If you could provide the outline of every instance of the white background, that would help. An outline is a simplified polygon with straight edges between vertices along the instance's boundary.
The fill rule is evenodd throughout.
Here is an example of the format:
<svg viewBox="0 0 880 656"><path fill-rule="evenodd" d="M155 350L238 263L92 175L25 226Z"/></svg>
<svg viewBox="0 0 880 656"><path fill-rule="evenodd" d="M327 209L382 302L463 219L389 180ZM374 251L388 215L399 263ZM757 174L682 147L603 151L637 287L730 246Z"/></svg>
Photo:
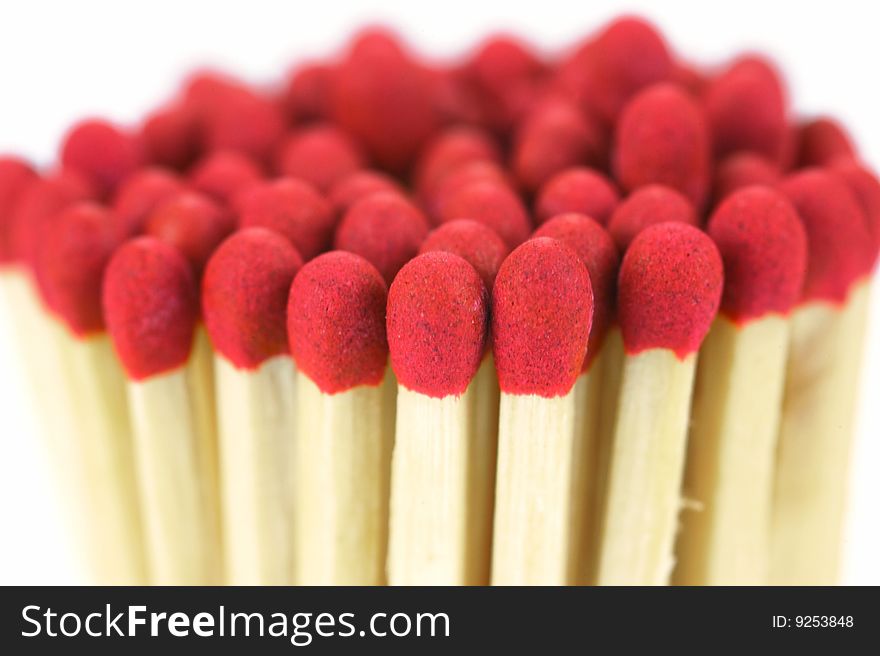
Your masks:
<svg viewBox="0 0 880 656"><path fill-rule="evenodd" d="M760 50L773 55L787 73L794 106L803 113L829 112L845 120L856 137L865 160L880 167L880 93L876 70L880 62L879 11L871 2L702 2L518 1L506 0L362 2L296 1L189 2L33 1L0 4L0 152L18 152L42 164L50 162L64 129L79 116L101 114L120 121L132 121L169 94L187 71L206 63L266 83L279 78L297 58L326 54L340 45L355 27L377 22L394 25L427 54L442 56L462 51L490 31L505 30L524 36L548 50L559 50L622 11L640 12L660 25L675 50L698 62L719 63L741 50ZM16 360L5 306L0 310L0 584L82 583L71 557L63 525ZM876 506L880 492L880 407L880 284L875 286L853 478L852 506L847 539L846 583L880 584L880 527Z"/></svg>

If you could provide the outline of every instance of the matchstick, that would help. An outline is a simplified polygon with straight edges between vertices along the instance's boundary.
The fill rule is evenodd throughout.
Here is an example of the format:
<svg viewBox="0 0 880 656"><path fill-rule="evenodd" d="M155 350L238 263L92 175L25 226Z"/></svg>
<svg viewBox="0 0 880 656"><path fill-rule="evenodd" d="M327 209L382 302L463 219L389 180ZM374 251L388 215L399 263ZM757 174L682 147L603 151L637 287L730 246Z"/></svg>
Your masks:
<svg viewBox="0 0 880 656"><path fill-rule="evenodd" d="M387 330L392 367L398 379L396 433L392 461L389 543L387 570L390 585L468 585L488 583L491 527L491 488L487 486L494 437L481 432L485 428L492 383L487 370L480 370L487 338L488 316L487 290L476 270L461 257L445 252L428 252L415 258L401 269L390 288L387 312Z"/></svg>
<svg viewBox="0 0 880 656"><path fill-rule="evenodd" d="M391 453L394 437L396 384L388 369L388 349L385 329L386 285L378 271L368 261L352 253L333 251L310 261L298 272L291 288L288 307L288 332L292 354L299 370L296 405L297 424L296 491L294 498L297 544L297 583L301 585L382 585L385 581Z"/></svg>
<svg viewBox="0 0 880 656"><path fill-rule="evenodd" d="M842 533L846 507L849 465L868 302L869 278L877 252L863 212L843 181L830 172L811 168L784 179L781 188L794 204L806 228L809 250L809 261L803 297L792 316L792 330L777 456L771 543L770 583L789 585L831 585L838 582Z"/></svg>
<svg viewBox="0 0 880 656"><path fill-rule="evenodd" d="M101 304L101 287L104 268L117 244L109 214L105 209L90 203L77 203L64 210L43 229L42 241L37 248L35 271L45 302L58 319L48 327L60 351L61 376L71 396L74 416L71 429L76 433L82 484L88 510L96 519L87 536L91 543L92 566L97 582L104 584L143 584L148 580L139 499L124 375L105 328Z"/></svg>
<svg viewBox="0 0 880 656"><path fill-rule="evenodd" d="M156 207L171 197L184 190L184 183L177 175L170 171L157 167L146 167L135 172L125 179L117 189L110 207L118 235L123 239L142 233L149 217Z"/></svg>
<svg viewBox="0 0 880 656"><path fill-rule="evenodd" d="M215 351L215 382L219 445L223 539L226 561L226 582L237 585L287 585L294 581L294 529L292 507L295 434L296 370L289 353L286 326L286 310L290 285L302 262L298 253L283 236L262 228L247 228L232 235L217 249L206 266L202 287L202 307L205 324Z"/></svg>
<svg viewBox="0 0 880 656"><path fill-rule="evenodd" d="M585 558L584 537L587 518L586 485L589 457L584 439L586 418L585 394L574 391L586 355L593 313L593 296L588 269L574 250L552 238L540 237L528 241L511 253L500 269L493 292L492 323L495 359L501 393L492 564L492 583L497 585L524 584L568 584L577 582Z"/></svg>
<svg viewBox="0 0 880 656"><path fill-rule="evenodd" d="M623 259L619 276L618 315L626 352L603 513L599 559L596 582L601 585L666 585L673 567L673 544L680 506L680 494L693 380L698 350L717 312L722 291L723 268L719 252L709 237L695 227L679 223L663 223L648 228L633 240Z"/></svg>
<svg viewBox="0 0 880 656"><path fill-rule="evenodd" d="M613 305L616 295L616 281L620 260L617 250L610 235L598 222L587 216L576 213L566 213L555 217L546 222L534 233L534 237L548 237L557 239L572 248L587 267L593 292L593 317L583 369L572 390L583 417L581 435L576 437L582 442L581 448L584 454L584 481L577 481L581 489L573 491L573 495L584 507L582 523L576 525L583 533L571 537L572 548L576 554L576 567L570 582L584 584L593 581L595 537L598 533L598 499L601 495L599 484L605 479L598 467L605 461L600 459L600 436L603 395L608 395L615 381L605 375L607 359L606 342L613 315ZM533 533L526 537L533 541L547 538ZM514 579L520 574L513 572Z"/></svg>
<svg viewBox="0 0 880 656"><path fill-rule="evenodd" d="M194 338L199 309L196 279L187 260L177 249L152 237L140 237L120 247L109 262L104 278L103 296L107 327L126 374L150 566L153 583L161 585L217 585L222 573L217 478L217 450L209 350L196 348Z"/></svg>
<svg viewBox="0 0 880 656"><path fill-rule="evenodd" d="M701 348L697 370L683 494L689 503L682 515L682 528L678 536L673 582L684 585L767 585L769 570L769 538L776 445L785 376L789 334L789 314L800 297L807 265L806 235L797 212L784 195L768 187L750 186L731 193L709 219L708 231L718 247L724 263L725 281L721 309Z"/></svg>

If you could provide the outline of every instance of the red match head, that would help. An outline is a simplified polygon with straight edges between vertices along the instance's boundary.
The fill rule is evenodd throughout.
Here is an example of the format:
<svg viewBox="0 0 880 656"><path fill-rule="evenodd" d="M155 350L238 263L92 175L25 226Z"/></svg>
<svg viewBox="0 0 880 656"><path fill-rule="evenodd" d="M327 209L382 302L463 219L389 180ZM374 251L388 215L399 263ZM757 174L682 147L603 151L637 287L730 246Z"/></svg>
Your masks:
<svg viewBox="0 0 880 656"><path fill-rule="evenodd" d="M488 303L487 292L477 272L462 258L447 252L431 252L417 256L401 269L390 288L387 307L387 331L392 367L400 384L410 390L437 398L464 393L479 367L483 357L488 327Z"/></svg>
<svg viewBox="0 0 880 656"><path fill-rule="evenodd" d="M214 346L222 355L239 369L257 369L265 361L275 356L289 353L286 324L288 295L294 277L302 265L302 259L294 247L280 234L261 228L248 228L233 234L217 249L208 262L202 282L202 311L206 327Z"/></svg>
<svg viewBox="0 0 880 656"><path fill-rule="evenodd" d="M724 263L724 288L721 307L723 312L737 322L744 322L773 313L786 315L800 299L807 267L807 237L798 214L786 197L776 190L761 186L750 186L734 192L717 208L709 220L708 232L718 248Z"/></svg>
<svg viewBox="0 0 880 656"><path fill-rule="evenodd" d="M490 135L476 127L466 126L457 126L446 129L430 141L419 157L414 173L415 187L421 197L429 197L446 176L453 171L472 162L487 162L500 163L501 157L498 146Z"/></svg>
<svg viewBox="0 0 880 656"><path fill-rule="evenodd" d="M482 279L487 290L491 291L498 271L509 250L504 241L489 227L476 221L465 219L458 219L446 223L432 231L421 245L420 253L439 251L452 253L461 257L474 267Z"/></svg>
<svg viewBox="0 0 880 656"><path fill-rule="evenodd" d="M271 229L286 237L302 256L307 261L330 247L336 220L330 205L310 184L294 178L282 178L259 183L248 188L236 202L240 215L241 227L262 227Z"/></svg>
<svg viewBox="0 0 880 656"><path fill-rule="evenodd" d="M575 167L563 171L550 178L539 191L535 204L535 218L539 224L559 214L570 212L585 214L606 226L620 199L619 194L613 182L600 172L584 167Z"/></svg>
<svg viewBox="0 0 880 656"><path fill-rule="evenodd" d="M97 119L90 119L76 123L64 138L60 156L62 164L83 174L104 194L111 193L119 183L142 164L144 160L143 145L137 137L105 121Z"/></svg>
<svg viewBox="0 0 880 656"><path fill-rule="evenodd" d="M702 109L686 92L671 84L658 84L643 91L630 101L622 112L616 131L616 145L613 163L618 181L624 189L631 191L651 183L665 184L685 194L699 208L704 204L709 190L711 162L709 131Z"/></svg>
<svg viewBox="0 0 880 656"><path fill-rule="evenodd" d="M673 71L673 61L663 37L653 25L638 17L621 17L609 24L597 37L578 53L577 60L579 96L607 122L612 123L626 103L641 90L655 83L669 79Z"/></svg>
<svg viewBox="0 0 880 656"><path fill-rule="evenodd" d="M302 179L323 192L327 192L334 184L365 166L365 158L359 147L347 134L330 124L315 124L294 131L280 145L276 160L276 168L281 175Z"/></svg>
<svg viewBox="0 0 880 656"><path fill-rule="evenodd" d="M139 170L131 175L122 182L113 198L111 209L114 223L120 238L124 239L141 233L150 214L157 206L172 196L184 190L184 182L174 173L164 168L152 167Z"/></svg>
<svg viewBox="0 0 880 656"><path fill-rule="evenodd" d="M825 165L830 163L836 158L845 156L850 157L856 157L856 149L848 133L843 125L831 117L820 117L804 123L798 127L797 140L797 161L799 168Z"/></svg>
<svg viewBox="0 0 880 656"><path fill-rule="evenodd" d="M665 223L649 227L635 238L623 258L618 283L618 316L626 351L631 356L650 349L671 349L681 360L698 350L717 313L723 288L723 264L717 248L707 235L695 227L680 223Z"/></svg>
<svg viewBox="0 0 880 656"><path fill-rule="evenodd" d="M374 161L395 173L403 173L435 128L437 120L431 98L432 81L427 69L414 59L394 36L380 30L370 30L358 36L337 68L332 80L330 97L333 116L338 123L362 143Z"/></svg>
<svg viewBox="0 0 880 656"><path fill-rule="evenodd" d="M534 238L546 237L557 239L575 251L587 268L590 278L593 295L593 316L586 358L583 366L585 370L589 368L598 352L613 317L616 292L617 277L620 261L619 254L610 234L595 220L582 214L570 213L557 216L542 225L534 234Z"/></svg>
<svg viewBox="0 0 880 656"><path fill-rule="evenodd" d="M305 121L323 119L330 117L330 95L333 77L335 73L333 66L323 63L315 62L305 64L293 71L289 78L284 91L283 102L288 118L293 121Z"/></svg>
<svg viewBox="0 0 880 656"><path fill-rule="evenodd" d="M388 359L388 348L385 323L387 288L379 272L365 259L352 253L333 251L319 256L304 265L295 278L290 291L287 315L288 334L292 354L300 371L306 375L325 393L332 394L363 385L378 385L383 379Z"/></svg>
<svg viewBox="0 0 880 656"><path fill-rule="evenodd" d="M422 194L422 203L434 224L441 223L445 210L445 205L463 188L477 182L488 182L495 183L512 188L512 184L507 172L498 163L483 160L479 161L475 160L461 165L447 172L431 190Z"/></svg>
<svg viewBox="0 0 880 656"><path fill-rule="evenodd" d="M585 165L601 167L606 159L606 137L602 128L571 101L554 97L541 103L530 112L517 131L512 154L512 170L521 187L530 192L535 192L557 173L574 166Z"/></svg>
<svg viewBox="0 0 880 656"><path fill-rule="evenodd" d="M190 107L182 103L178 103L159 108L148 116L142 125L140 135L149 161L159 165L182 171L193 163L200 153L202 145L200 126L197 113Z"/></svg>
<svg viewBox="0 0 880 656"><path fill-rule="evenodd" d="M800 171L785 179L780 188L793 203L806 229L809 251L808 266L803 297L805 301L844 302L853 284L870 272L873 265L873 242L865 215L854 196L843 180L832 172L813 168Z"/></svg>
<svg viewBox="0 0 880 656"><path fill-rule="evenodd" d="M0 157L0 265L14 259L12 240L12 229L13 215L18 201L27 186L34 182L37 178L36 172L24 161L14 157Z"/></svg>
<svg viewBox="0 0 880 656"><path fill-rule="evenodd" d="M336 212L340 215L344 213L358 201L374 193L381 192L392 192L403 193L403 189L393 178L382 172L370 170L359 170L343 178L334 184L328 195L328 199Z"/></svg>
<svg viewBox="0 0 880 656"><path fill-rule="evenodd" d="M863 211L868 221L868 226L873 238L875 264L880 251L880 182L874 173L854 159L847 156L842 156L832 161L829 169L840 176L850 189Z"/></svg>
<svg viewBox="0 0 880 656"><path fill-rule="evenodd" d="M620 203L612 215L608 228L611 235L621 252L626 251L633 239L643 230L652 225L669 222L676 222L697 226L699 222L698 215L689 199L674 189L663 185L655 184L639 188Z"/></svg>
<svg viewBox="0 0 880 656"><path fill-rule="evenodd" d="M776 186L781 176L779 168L773 163L762 156L751 152L740 152L727 157L719 163L715 171L714 194L716 201L720 201L736 190L754 185Z"/></svg>
<svg viewBox="0 0 880 656"><path fill-rule="evenodd" d="M70 206L52 219L51 229L45 230L37 247L35 270L38 283L46 304L68 327L76 336L85 336L103 330L105 325L102 311L101 289L104 270L118 243L109 212L97 204L81 202Z"/></svg>
<svg viewBox="0 0 880 656"><path fill-rule="evenodd" d="M763 156L772 162L779 162L784 150L788 129L785 90L779 74L771 63L761 57L749 56L738 60L711 81L704 94L706 112L712 131L713 145L717 155L724 156L739 151L750 151Z"/></svg>
<svg viewBox="0 0 880 656"><path fill-rule="evenodd" d="M495 363L501 391L509 394L536 395L547 397L564 396L570 391L581 371L586 354L593 313L593 293L587 268L574 250L555 239L542 237L527 241L510 254L500 269L492 295L492 328Z"/></svg>
<svg viewBox="0 0 880 656"><path fill-rule="evenodd" d="M140 237L120 246L107 266L103 286L103 305L107 326L116 351L129 377L134 380L143 380L175 369L185 364L190 355L194 330L199 314L198 288L195 279L186 260L175 248L152 237Z"/></svg>
<svg viewBox="0 0 880 656"><path fill-rule="evenodd" d="M503 238L511 249L527 239L531 231L531 222L525 207L517 194L504 184L487 180L464 185L448 197L442 205L440 219L441 224L456 219L472 219L487 225Z"/></svg>
<svg viewBox="0 0 880 656"><path fill-rule="evenodd" d="M194 189L211 196L220 202L229 203L240 193L263 179L263 172L257 163L247 155L233 151L217 151L206 156L193 168L189 175L189 179Z"/></svg>
<svg viewBox="0 0 880 656"><path fill-rule="evenodd" d="M428 221L418 208L397 192L379 192L368 196L357 202L348 210L337 228L335 239L335 249L358 254L375 266L389 285L403 265L416 255L429 230Z"/></svg>
<svg viewBox="0 0 880 656"><path fill-rule="evenodd" d="M229 211L206 196L197 192L181 192L169 198L158 206L150 215L145 228L146 233L173 246L184 256L191 266L196 277L199 278L210 256L219 245L235 228L234 218Z"/></svg>

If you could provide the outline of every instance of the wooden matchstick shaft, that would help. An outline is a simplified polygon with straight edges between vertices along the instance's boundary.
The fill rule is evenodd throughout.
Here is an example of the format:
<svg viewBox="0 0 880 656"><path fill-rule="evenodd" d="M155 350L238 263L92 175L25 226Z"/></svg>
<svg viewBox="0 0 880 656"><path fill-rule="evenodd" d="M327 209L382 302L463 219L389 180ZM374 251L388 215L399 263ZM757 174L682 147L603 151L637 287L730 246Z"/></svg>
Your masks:
<svg viewBox="0 0 880 656"><path fill-rule="evenodd" d="M847 501L848 477L870 287L869 283L863 282L854 287L845 305L841 307L815 302L797 309L792 317L792 332L777 458L771 542L771 583L785 585L832 585L838 583L842 535Z"/></svg>
<svg viewBox="0 0 880 656"><path fill-rule="evenodd" d="M652 349L633 356L627 356L623 371L621 391L610 463L606 501L603 517L597 583L603 585L662 585L668 582L673 563L672 551L680 504L680 492L685 455L687 430L696 357L692 354L680 361L671 350Z"/></svg>
<svg viewBox="0 0 880 656"><path fill-rule="evenodd" d="M394 439L396 381L389 369L380 386L362 386L332 395L325 394L304 374L299 375L297 394L297 434L295 516L297 543L297 582L301 585L383 585L386 579L385 566L387 546L391 451Z"/></svg>
<svg viewBox="0 0 880 656"><path fill-rule="evenodd" d="M128 383L150 562L154 583L161 585L215 585L221 582L221 554L214 426L208 404L210 391L203 388L210 379L210 351L196 345L189 361L183 368L142 381Z"/></svg>
<svg viewBox="0 0 880 656"><path fill-rule="evenodd" d="M296 386L296 369L288 356L277 356L264 362L257 371L238 370L223 357L215 357L215 373L220 451L220 473L225 555L227 566L227 582L234 585L289 585L294 581L293 486Z"/></svg>
<svg viewBox="0 0 880 656"><path fill-rule="evenodd" d="M492 516L493 475L496 435L489 432L495 421L484 413L496 413L497 385L491 359L486 358L462 397L449 396L439 399L398 387L396 435L392 463L388 566L388 583L394 585L483 585L488 583Z"/></svg>
<svg viewBox="0 0 880 656"><path fill-rule="evenodd" d="M769 537L775 455L789 334L788 319L773 315L740 326L723 317L716 320L701 348L695 386L691 431L689 435L684 494L689 503L682 515L683 527L677 540L675 583L685 585L767 585Z"/></svg>
<svg viewBox="0 0 880 656"><path fill-rule="evenodd" d="M600 378L588 372L580 376L571 392L567 396L550 398L503 394L501 398L496 504L492 572L492 582L496 585L569 585L583 581L587 560L586 529L591 504L587 492L588 473L592 471L593 441L599 397Z"/></svg>

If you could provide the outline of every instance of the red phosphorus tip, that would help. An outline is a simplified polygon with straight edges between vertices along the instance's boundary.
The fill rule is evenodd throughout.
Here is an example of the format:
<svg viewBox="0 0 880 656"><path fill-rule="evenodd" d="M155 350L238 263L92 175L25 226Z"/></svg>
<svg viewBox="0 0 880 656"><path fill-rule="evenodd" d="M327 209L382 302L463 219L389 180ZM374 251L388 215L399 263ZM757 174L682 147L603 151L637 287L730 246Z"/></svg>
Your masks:
<svg viewBox="0 0 880 656"><path fill-rule="evenodd" d="M672 70L670 74L670 80L688 91L695 96L700 96L705 92L710 80L709 76L706 71L692 62L684 61L674 61Z"/></svg>
<svg viewBox="0 0 880 656"><path fill-rule="evenodd" d="M14 157L0 157L0 264L6 263L14 259L14 251L12 243L12 231L13 217L17 203L26 187L37 179L37 174L26 162Z"/></svg>
<svg viewBox="0 0 880 656"><path fill-rule="evenodd" d="M436 398L463 394L477 371L483 358L488 328L488 294L478 273L463 258L448 252L430 252L418 256L404 266L390 287L387 308L387 332L392 367L400 384L412 391Z"/></svg>
<svg viewBox="0 0 880 656"><path fill-rule="evenodd" d="M103 195L113 191L119 183L143 163L144 159L143 145L137 137L105 121L97 119L89 119L76 124L66 135L61 148L60 159L64 167L78 171L88 178Z"/></svg>
<svg viewBox="0 0 880 656"><path fill-rule="evenodd" d="M632 356L650 349L671 349L681 360L698 350L717 313L722 293L724 274L721 256L711 238L699 229L683 223L665 223L649 227L637 236L624 256L618 280L618 316L626 352Z"/></svg>
<svg viewBox="0 0 880 656"><path fill-rule="evenodd" d="M306 262L330 247L335 225L335 218L330 204L308 183L294 178L281 178L259 183L248 188L236 202L240 215L240 226L245 227L265 227L285 236L294 246Z"/></svg>
<svg viewBox="0 0 880 656"><path fill-rule="evenodd" d="M183 170L192 164L198 156L202 147L201 132L197 114L192 108L182 103L176 103L157 109L146 118L139 131L149 162L177 170Z"/></svg>
<svg viewBox="0 0 880 656"><path fill-rule="evenodd" d="M365 166L365 158L358 145L346 134L330 124L315 124L295 131L284 140L279 148L276 160L276 168L281 175L299 178L313 185L322 192L326 192L337 182Z"/></svg>
<svg viewBox="0 0 880 656"><path fill-rule="evenodd" d="M559 98L551 98L541 103L532 110L517 130L514 143L511 166L519 185L529 192L534 192L556 174L573 166L586 165L601 167L605 164L607 145L603 129L579 109L573 102Z"/></svg>
<svg viewBox="0 0 880 656"><path fill-rule="evenodd" d="M821 117L806 122L798 126L797 133L797 163L799 168L826 165L836 158L843 156L856 157L856 149L848 133L842 124L830 117Z"/></svg>
<svg viewBox="0 0 880 656"><path fill-rule="evenodd" d="M403 173L424 143L433 133L437 121L432 102L432 79L427 69L414 60L394 36L381 30L369 30L358 36L339 65L332 80L330 96L333 116L340 125L362 143L374 161L395 173Z"/></svg>
<svg viewBox="0 0 880 656"><path fill-rule="evenodd" d="M403 265L416 255L429 230L427 219L415 205L396 192L379 192L370 195L355 203L346 213L336 231L334 245L336 249L358 254L374 265L389 285Z"/></svg>
<svg viewBox="0 0 880 656"><path fill-rule="evenodd" d="M868 226L873 237L874 251L873 259L875 264L880 253L880 182L873 172L849 156L842 156L832 161L830 169L841 177L851 190L862 209L868 221Z"/></svg>
<svg viewBox="0 0 880 656"><path fill-rule="evenodd" d="M625 252L635 237L646 228L659 223L675 222L698 226L699 218L690 200L678 191L663 185L649 185L636 190L620 203L612 215L608 228L611 235L621 252Z"/></svg>
<svg viewBox="0 0 880 656"><path fill-rule="evenodd" d="M500 34L489 37L465 63L462 71L464 79L471 89L476 99L482 123L497 131L506 131L519 118L535 94L547 72L547 67L530 46L509 35Z"/></svg>
<svg viewBox="0 0 880 656"><path fill-rule="evenodd" d="M788 129L785 88L779 74L773 65L762 57L748 56L738 60L710 81L704 95L704 102L709 123L711 127L713 143L716 154L722 156L739 151L750 151L761 155L773 162L779 162L784 150Z"/></svg>
<svg viewBox="0 0 880 656"><path fill-rule="evenodd" d="M62 209L73 203L86 200L92 197L92 189L80 174L69 171L62 171L46 177L34 179L21 191L12 214L9 235L10 254L12 259L33 266L35 261L37 248L51 224Z"/></svg>
<svg viewBox="0 0 880 656"><path fill-rule="evenodd" d="M445 223L431 232L422 244L420 253L438 251L449 252L461 257L474 267L482 279L487 290L491 291L498 271L509 250L505 242L489 227L476 221L465 219L459 219Z"/></svg>
<svg viewBox="0 0 880 656"><path fill-rule="evenodd" d="M374 193L381 192L390 192L405 193L399 183L385 173L371 170L359 170L338 181L331 189L328 195L328 200L339 215L343 214L358 201Z"/></svg>
<svg viewBox="0 0 880 656"><path fill-rule="evenodd" d="M708 232L718 248L724 264L724 288L721 306L722 312L735 321L742 323L773 313L786 315L800 299L807 268L807 236L797 212L788 199L778 191L764 186L752 186L735 191L715 210L708 223Z"/></svg>
<svg viewBox="0 0 880 656"><path fill-rule="evenodd" d="M121 183L114 196L111 206L112 217L120 238L127 238L142 232L147 219L155 208L170 197L182 191L185 187L183 181L174 173L166 169L154 167L138 170Z"/></svg>
<svg viewBox="0 0 880 656"><path fill-rule="evenodd" d="M477 181L464 185L450 195L442 204L440 218L441 224L456 219L472 219L487 225L503 238L510 248L514 248L527 239L531 231L531 222L526 209L518 195L503 183L487 180Z"/></svg>
<svg viewBox="0 0 880 656"><path fill-rule="evenodd" d="M256 369L265 361L275 356L289 353L286 324L286 313L289 290L295 275L302 265L302 259L290 242L277 233L261 228L247 228L234 234L221 244L208 261L202 283L202 314L213 345L222 355L239 369Z"/></svg>
<svg viewBox="0 0 880 656"><path fill-rule="evenodd" d="M620 200L619 194L613 182L598 171L582 167L577 167L564 170L549 179L539 191L535 204L535 219L540 224L556 215L569 212L585 214L606 225Z"/></svg>
<svg viewBox="0 0 880 656"><path fill-rule="evenodd" d="M587 268L574 250L555 239L543 237L530 240L514 250L501 266L492 295L492 328L495 363L501 391L509 394L536 395L547 397L563 396L569 393L582 369L587 350L593 312L593 293Z"/></svg>
<svg viewBox="0 0 880 656"><path fill-rule="evenodd" d="M169 198L158 206L150 215L146 224L145 232L175 247L188 261L196 277L200 277L209 258L219 245L235 228L235 221L231 212L208 197L197 192L181 192Z"/></svg>
<svg viewBox="0 0 880 656"><path fill-rule="evenodd" d="M363 385L378 385L383 379L388 359L388 348L385 323L387 288L379 272L365 259L352 253L334 251L321 255L304 265L293 281L288 302L287 323L291 352L300 371L307 375L324 393L333 394Z"/></svg>
<svg viewBox="0 0 880 656"><path fill-rule="evenodd" d="M282 101L289 121L307 121L324 119L330 116L330 94L334 69L331 65L316 62L305 64L293 71L289 77L283 93Z"/></svg>
<svg viewBox="0 0 880 656"><path fill-rule="evenodd" d="M420 197L428 198L447 175L467 164L474 162L485 162L500 163L501 155L498 146L489 134L473 126L455 126L446 129L429 142L422 152L416 164L414 176L415 188Z"/></svg>
<svg viewBox="0 0 880 656"><path fill-rule="evenodd" d="M90 202L80 202L66 208L52 220L51 228L44 231L37 247L35 269L37 282L47 306L58 315L74 334L81 337L104 330L105 325L102 310L101 289L104 270L119 242L114 233L109 210Z"/></svg>
<svg viewBox="0 0 880 656"><path fill-rule="evenodd" d="M803 296L804 301L844 302L852 285L873 268L873 244L865 215L853 194L842 179L832 172L813 168L803 170L788 177L781 184L781 189L793 203L806 229L809 253L808 266Z"/></svg>
<svg viewBox="0 0 880 656"><path fill-rule="evenodd" d="M487 181L500 184L512 188L511 182L506 171L497 163L490 161L472 161L449 171L435 186L431 191L424 194L421 199L426 210L434 223L439 223L444 213L444 206L460 189L473 183Z"/></svg>
<svg viewBox="0 0 880 656"><path fill-rule="evenodd" d="M197 283L184 257L170 245L151 237L139 237L121 246L113 256L106 268L103 285L103 306L108 330L117 353L129 377L138 381L171 371L185 364L191 353L194 329L199 315L199 304Z"/></svg>
<svg viewBox="0 0 880 656"><path fill-rule="evenodd" d="M594 310L587 351L583 366L584 371L589 368L602 345L606 333L612 321L616 294L617 275L620 263L620 256L612 238L605 228L595 220L582 214L569 213L559 215L545 223L534 233L533 238L547 237L557 239L575 251L587 268L590 278L593 295Z"/></svg>
<svg viewBox="0 0 880 656"><path fill-rule="evenodd" d="M710 137L707 124L701 108L686 92L670 84L658 84L639 93L624 109L617 127L614 168L619 183L628 191L653 183L665 184L680 191L690 198L698 208L703 206L709 190L711 170Z"/></svg>
<svg viewBox="0 0 880 656"><path fill-rule="evenodd" d="M720 201L736 190L755 184L769 186L774 186L779 182L781 175L779 168L762 156L751 152L738 152L727 157L719 163L715 170L714 195L716 201Z"/></svg>
<svg viewBox="0 0 880 656"><path fill-rule="evenodd" d="M592 109L608 123L612 123L626 103L642 89L655 83L669 79L673 71L673 61L664 39L654 26L639 18L633 17L622 17L609 24L594 40L589 42L575 53L562 69L570 79L564 83L588 107Z"/></svg>
<svg viewBox="0 0 880 656"><path fill-rule="evenodd" d="M236 195L251 186L263 180L263 173L259 165L251 158L246 155L232 151L218 151L208 155L198 162L189 174L189 180L193 188L209 195L222 202L227 203L231 202Z"/></svg>

